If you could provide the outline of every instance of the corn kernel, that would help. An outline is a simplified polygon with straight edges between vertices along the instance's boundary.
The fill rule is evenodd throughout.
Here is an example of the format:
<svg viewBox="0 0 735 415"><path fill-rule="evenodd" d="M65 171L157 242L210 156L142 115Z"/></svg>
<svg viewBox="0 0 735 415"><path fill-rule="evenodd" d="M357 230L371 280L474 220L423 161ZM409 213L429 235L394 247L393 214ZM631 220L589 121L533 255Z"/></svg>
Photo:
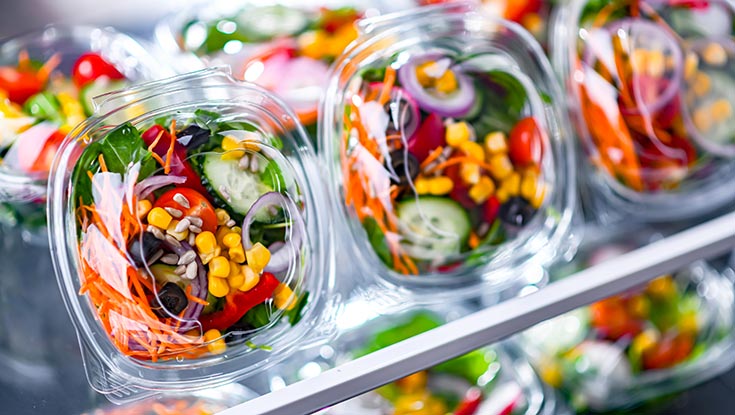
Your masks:
<svg viewBox="0 0 735 415"><path fill-rule="evenodd" d="M486 152L490 155L507 152L508 150L505 133L501 132L493 132L485 135L485 148Z"/></svg>
<svg viewBox="0 0 735 415"><path fill-rule="evenodd" d="M453 181L449 178L445 176L440 176L429 179L429 190L432 195L445 195L452 191L454 185Z"/></svg>
<svg viewBox="0 0 735 415"><path fill-rule="evenodd" d="M226 152L221 156L222 160L237 160L243 157L246 153L242 149L245 147L238 140L231 136L227 136L223 138L222 144L222 148Z"/></svg>
<svg viewBox="0 0 735 415"><path fill-rule="evenodd" d="M157 207L152 209L151 209L147 216L148 223L162 229L167 229L172 220L172 216L162 208Z"/></svg>
<svg viewBox="0 0 735 415"><path fill-rule="evenodd" d="M702 57L706 63L712 66L721 66L726 63L728 58L727 53L723 46L716 42L712 42L706 46L702 53Z"/></svg>
<svg viewBox="0 0 735 415"><path fill-rule="evenodd" d="M508 201L510 197L510 196L507 190L501 187L496 190L495 195L495 196L500 204L504 203Z"/></svg>
<svg viewBox="0 0 735 415"><path fill-rule="evenodd" d="M454 73L451 69L448 69L444 74L435 81L435 87L437 91L447 94L456 91L458 87L457 79Z"/></svg>
<svg viewBox="0 0 735 415"><path fill-rule="evenodd" d="M688 312L682 316L679 322L678 327L680 333L687 334L696 335L699 327L697 316L696 312Z"/></svg>
<svg viewBox="0 0 735 415"><path fill-rule="evenodd" d="M694 53L691 52L686 55L684 67L684 76L686 80L691 80L697 73L699 62L698 56Z"/></svg>
<svg viewBox="0 0 735 415"><path fill-rule="evenodd" d="M285 310L289 310L293 309L296 303L296 296L288 285L281 283L275 288L274 294L274 303L278 309Z"/></svg>
<svg viewBox="0 0 735 415"><path fill-rule="evenodd" d="M632 316L640 319L644 319L648 318L650 311L650 303L647 297L643 295L636 295L629 299L628 302L627 307Z"/></svg>
<svg viewBox="0 0 735 415"><path fill-rule="evenodd" d="M222 278L227 278L230 272L230 268L229 261L223 256L218 256L213 258L209 264L209 274L212 276Z"/></svg>
<svg viewBox="0 0 735 415"><path fill-rule="evenodd" d="M358 36L357 30L354 25L343 25L334 33L329 44L328 50L331 56L339 56L353 40L357 38Z"/></svg>
<svg viewBox="0 0 735 415"><path fill-rule="evenodd" d="M476 184L480 179L480 168L478 164L472 163L466 163L460 165L460 176L465 184Z"/></svg>
<svg viewBox="0 0 735 415"><path fill-rule="evenodd" d="M270 260L271 254L269 250L259 242L250 249L246 251L246 257L248 265L257 273L260 274Z"/></svg>
<svg viewBox="0 0 735 415"><path fill-rule="evenodd" d="M216 236L216 241L217 245L222 246L224 246L224 237L230 233L232 233L232 230L224 226L222 226L217 229L215 236Z"/></svg>
<svg viewBox="0 0 735 415"><path fill-rule="evenodd" d="M328 40L327 32L320 30L310 31L304 33L298 37L298 44L300 53L310 58L320 60L324 55L324 46Z"/></svg>
<svg viewBox="0 0 735 415"><path fill-rule="evenodd" d="M539 38L543 33L545 29L545 24L544 20L539 13L528 13L523 17L521 22L523 27L536 37Z"/></svg>
<svg viewBox="0 0 735 415"><path fill-rule="evenodd" d="M228 250L228 254L231 260L239 264L244 263L246 258L243 246L240 244Z"/></svg>
<svg viewBox="0 0 735 415"><path fill-rule="evenodd" d="M147 215L152 208L152 204L149 200L143 199L144 200L139 200L137 203L137 207L136 214L139 219L141 219Z"/></svg>
<svg viewBox="0 0 735 415"><path fill-rule="evenodd" d="M655 346L657 341L657 336L655 332L650 330L647 330L640 333L634 337L631 343L631 350L632 354L640 356L642 355L651 348Z"/></svg>
<svg viewBox="0 0 735 415"><path fill-rule="evenodd" d="M179 241L187 240L189 233L188 228L180 232L176 232L176 228L180 221L178 220L172 220L167 229L166 230L166 234L170 235Z"/></svg>
<svg viewBox="0 0 735 415"><path fill-rule="evenodd" d="M549 360L544 362L541 366L540 371L540 375L543 380L549 385L555 388L561 387L563 382L563 374L561 366L557 363L551 360Z"/></svg>
<svg viewBox="0 0 735 415"><path fill-rule="evenodd" d="M498 154L491 157L489 162L490 166L490 172L492 176L496 179L500 180L504 179L510 175L513 171L513 166L509 158L506 154Z"/></svg>
<svg viewBox="0 0 735 415"><path fill-rule="evenodd" d="M215 235L210 231L205 231L198 234L195 239L195 245L200 254L206 254L210 253L214 251L217 245Z"/></svg>
<svg viewBox="0 0 735 415"><path fill-rule="evenodd" d="M430 192L429 181L430 180L420 177L415 180L414 185L416 189L416 192L420 195L428 194Z"/></svg>
<svg viewBox="0 0 735 415"><path fill-rule="evenodd" d="M460 146L463 143L470 140L472 134L470 128L469 124L465 122L457 122L449 124L446 128L445 135L446 142L449 146L456 147Z"/></svg>
<svg viewBox="0 0 735 415"><path fill-rule="evenodd" d="M229 215L224 209L219 208L215 210L215 213L217 218L217 222L218 226L223 226L231 219Z"/></svg>
<svg viewBox="0 0 735 415"><path fill-rule="evenodd" d="M482 176L477 184L473 185L468 192L469 196L475 203L480 204L484 203L495 191L495 185L493 181L486 176Z"/></svg>
<svg viewBox="0 0 735 415"><path fill-rule="evenodd" d="M436 65L436 62L430 61L419 65L416 69L416 76L419 83L425 88L432 86L434 82L434 78L430 76L427 72L427 70Z"/></svg>
<svg viewBox="0 0 735 415"><path fill-rule="evenodd" d="M705 133L711 129L712 125L712 117L708 111L704 108L700 108L695 110L693 114L693 121L695 126L700 132Z"/></svg>
<svg viewBox="0 0 735 415"><path fill-rule="evenodd" d="M702 72L698 72L693 81L692 89L697 97L701 97L705 95L710 92L711 86L711 80L709 76Z"/></svg>
<svg viewBox="0 0 735 415"><path fill-rule="evenodd" d="M658 51L651 51L648 56L648 60L646 68L646 73L651 76L656 77L660 77L664 74L666 69L665 64L665 58L662 52Z"/></svg>
<svg viewBox="0 0 735 415"><path fill-rule="evenodd" d="M646 290L651 296L657 299L664 300L668 299L675 295L677 288L673 279L670 275L664 275L666 276L659 277L650 282L647 287Z"/></svg>
<svg viewBox="0 0 735 415"><path fill-rule="evenodd" d="M644 72L648 66L649 58L649 51L645 49L636 49L632 51L630 56L630 60L632 68L635 72L640 73Z"/></svg>
<svg viewBox="0 0 735 415"><path fill-rule="evenodd" d="M233 288L239 288L244 284L245 280L245 276L243 275L241 267L237 264L233 262L230 262L230 273L227 280L229 287Z"/></svg>
<svg viewBox="0 0 735 415"><path fill-rule="evenodd" d="M710 110L712 119L716 122L722 122L728 119L732 116L732 107L729 101L725 98L714 101L711 105Z"/></svg>
<svg viewBox="0 0 735 415"><path fill-rule="evenodd" d="M241 268L244 281L238 288L240 291L247 292L253 288L259 283L260 279L259 275L252 268L247 265L243 265Z"/></svg>
<svg viewBox="0 0 735 415"><path fill-rule="evenodd" d="M225 352L227 348L225 340L219 331L215 329L211 329L204 333L204 339L207 344L207 349L210 353L215 354L221 354Z"/></svg>
<svg viewBox="0 0 735 415"><path fill-rule="evenodd" d="M532 170L530 170L525 173L521 182L520 190L520 194L525 200L530 201L534 199L536 195L538 188L537 186L538 180L537 174Z"/></svg>
<svg viewBox="0 0 735 415"><path fill-rule="evenodd" d="M500 187L507 191L508 195L512 197L512 196L516 196L520 194L520 189L521 179L520 174L514 172L509 176L501 182Z"/></svg>
<svg viewBox="0 0 735 415"><path fill-rule="evenodd" d="M224 297L229 294L230 288L228 284L227 279L210 276L208 279L208 291L214 296L219 298Z"/></svg>
<svg viewBox="0 0 735 415"><path fill-rule="evenodd" d="M480 144L476 142L472 141L467 141L463 143L459 147L466 155L475 159L479 162L484 161L485 155L484 150Z"/></svg>
<svg viewBox="0 0 735 415"><path fill-rule="evenodd" d="M395 384L400 390L404 394L414 394L420 392L426 388L428 381L428 375L426 371L419 371L396 381Z"/></svg>
<svg viewBox="0 0 735 415"><path fill-rule="evenodd" d="M223 237L223 245L227 247L228 248L234 248L239 245L241 244L241 235L236 233L229 233Z"/></svg>
<svg viewBox="0 0 735 415"><path fill-rule="evenodd" d="M535 209L539 209L543 203L545 199L547 187L543 182L537 184L538 188L536 191L535 195L532 199L528 200Z"/></svg>

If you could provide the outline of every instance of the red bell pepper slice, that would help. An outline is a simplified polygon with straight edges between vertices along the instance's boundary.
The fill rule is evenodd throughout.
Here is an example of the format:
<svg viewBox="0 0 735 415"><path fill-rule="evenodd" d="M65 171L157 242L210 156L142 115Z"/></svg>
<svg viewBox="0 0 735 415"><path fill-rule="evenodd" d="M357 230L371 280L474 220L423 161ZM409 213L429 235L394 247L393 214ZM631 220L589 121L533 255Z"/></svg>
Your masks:
<svg viewBox="0 0 735 415"><path fill-rule="evenodd" d="M201 316L200 321L204 332L212 329L216 329L222 332L235 324L251 309L257 305L262 303L272 296L275 290L281 282L271 273L263 272L257 285L247 292L236 290L225 297L225 305L223 310Z"/></svg>
<svg viewBox="0 0 735 415"><path fill-rule="evenodd" d="M478 388L474 387L469 389L459 404L454 412L454 415L472 415L476 413L483 399L483 392Z"/></svg>
<svg viewBox="0 0 735 415"><path fill-rule="evenodd" d="M187 158L186 148L178 142L175 142L170 164L172 175L184 177L186 180L181 186L195 190L205 196L211 201L211 197L208 192L203 186L200 178L185 158ZM162 136L152 151L158 155L165 161L167 157L167 153L171 142L171 138L170 134L166 129L159 125L154 125L147 130L142 134L142 138L149 147L162 131Z"/></svg>

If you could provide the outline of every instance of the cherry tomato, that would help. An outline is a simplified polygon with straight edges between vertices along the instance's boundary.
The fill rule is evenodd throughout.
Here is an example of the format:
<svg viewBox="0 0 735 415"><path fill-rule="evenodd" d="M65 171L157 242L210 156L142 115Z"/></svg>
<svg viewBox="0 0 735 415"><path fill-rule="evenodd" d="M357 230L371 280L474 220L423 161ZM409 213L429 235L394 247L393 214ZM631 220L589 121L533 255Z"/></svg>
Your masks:
<svg viewBox="0 0 735 415"><path fill-rule="evenodd" d="M453 181L454 185L449 195L452 199L461 204L464 208L470 210L478 206L473 199L469 197L469 188L460 177L459 170L459 165L453 165L445 168L445 175Z"/></svg>
<svg viewBox="0 0 735 415"><path fill-rule="evenodd" d="M591 324L607 338L614 341L626 336L634 336L642 331L642 323L629 314L623 301L617 297L613 297L594 303L591 307Z"/></svg>
<svg viewBox="0 0 735 415"><path fill-rule="evenodd" d="M45 82L38 77L34 72L24 72L12 67L0 67L0 90L4 90L7 94L8 98L13 102L21 105L30 97L42 91L45 86Z"/></svg>
<svg viewBox="0 0 735 415"><path fill-rule="evenodd" d="M214 208L206 198L200 193L193 189L187 188L176 188L166 192L156 200L154 207L169 208L174 208L182 211L184 216L195 216L201 218L203 222L201 229L204 231L216 232L217 224L217 219ZM173 197L179 193L189 201L190 208L187 208L178 203Z"/></svg>
<svg viewBox="0 0 735 415"><path fill-rule="evenodd" d="M433 113L424 119L414 136L408 139L408 151L415 156L421 164L433 150L440 146L446 145L445 136L445 128L442 119L439 115Z"/></svg>
<svg viewBox="0 0 735 415"><path fill-rule="evenodd" d="M515 166L525 166L532 165L539 166L542 158L543 150L543 133L533 117L528 117L519 121L513 128L510 133L509 140L509 155Z"/></svg>
<svg viewBox="0 0 735 415"><path fill-rule="evenodd" d="M693 339L689 336L685 335L679 335L675 336L667 336L662 339L658 343L648 350L643 353L642 363L645 370L650 370L668 368L673 366L685 360L691 353L693 349L694 343Z"/></svg>
<svg viewBox="0 0 735 415"><path fill-rule="evenodd" d="M505 8L503 15L504 18L520 23L525 16L530 13L535 13L539 11L542 4L542 0L513 0L509 1L503 1ZM498 2L498 0L486 1L486 3Z"/></svg>
<svg viewBox="0 0 735 415"><path fill-rule="evenodd" d="M499 201L496 196L491 196L486 202L483 207L483 218L486 223L490 224L494 223L496 219L501 205Z"/></svg>
<svg viewBox="0 0 735 415"><path fill-rule="evenodd" d="M124 79L124 75L117 70L117 68L105 60L98 54L89 52L82 55L78 58L73 67L72 76L75 85L80 88L93 81L104 76L114 80Z"/></svg>
<svg viewBox="0 0 735 415"><path fill-rule="evenodd" d="M483 399L483 394L481 390L476 387L471 387L466 393L462 400L454 411L454 415L472 415L476 413Z"/></svg>
<svg viewBox="0 0 735 415"><path fill-rule="evenodd" d="M170 165L171 169L170 175L185 177L186 181L179 186L190 188L210 198L209 194L202 184L201 179L186 160L187 156L185 147L177 142L174 145L174 150L171 157L171 161ZM162 135L156 146L153 148L153 152L160 156L165 162L166 160L171 138L169 132L159 125L154 125L144 132L141 136L148 147L153 143L158 135L163 131Z"/></svg>

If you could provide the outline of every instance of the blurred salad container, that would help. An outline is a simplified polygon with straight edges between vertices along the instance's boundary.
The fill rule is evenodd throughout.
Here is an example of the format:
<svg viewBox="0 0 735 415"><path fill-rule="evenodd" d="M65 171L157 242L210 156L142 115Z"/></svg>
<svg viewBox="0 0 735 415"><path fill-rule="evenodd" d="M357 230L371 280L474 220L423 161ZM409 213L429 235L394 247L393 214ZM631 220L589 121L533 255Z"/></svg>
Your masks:
<svg viewBox="0 0 735 415"><path fill-rule="evenodd" d="M735 47L734 4L729 1L608 1L577 0L559 9L553 31L553 58L556 69L563 78L567 88L580 139L588 156L591 182L603 211L617 212L618 216L646 220L682 219L706 213L732 202L735 197L735 93Z"/></svg>
<svg viewBox="0 0 735 415"><path fill-rule="evenodd" d="M622 410L684 390L726 371L735 363L735 350L732 332L733 316L733 282L705 262L697 262L672 274L659 277L640 287L571 312L538 325L520 335L524 348L544 380L561 391L578 412ZM590 265L625 252L629 248L619 245L606 245L594 250L587 259Z"/></svg>
<svg viewBox="0 0 735 415"><path fill-rule="evenodd" d="M518 268L533 262L542 262L557 255L569 233L572 213L575 209L574 160L565 117L559 112L563 102L539 45L519 26L472 11L471 5L437 5L363 21L361 38L336 63L322 114L321 147L332 186L333 201L354 241L352 255L367 269L375 270L383 282L422 291L425 300L430 291L455 297L459 291L446 291L448 285L477 295L477 284L504 285L521 276Z"/></svg>
<svg viewBox="0 0 735 415"><path fill-rule="evenodd" d="M42 30L7 39L0 43L0 222L24 225L29 230L36 230L45 226L46 181L52 161L64 137L78 124L93 112L91 97L126 86L130 83L170 76L163 65L159 63L138 43L126 35L107 29L82 26L49 26Z"/></svg>
<svg viewBox="0 0 735 415"><path fill-rule="evenodd" d="M327 219L322 215L324 198L314 153L301 126L285 104L261 88L234 80L226 71L209 69L99 97L94 115L74 130L63 144L50 180L50 237L58 281L82 345L91 384L97 390L121 401L140 389L156 391L205 388L259 371L326 331L331 274Z"/></svg>
<svg viewBox="0 0 735 415"><path fill-rule="evenodd" d="M323 0L319 1L222 1L190 8L161 24L156 31L158 41L166 50L184 57L194 55L200 58L204 65L229 64L236 78L256 83L278 94L289 104L312 137L316 136L317 111L320 97L328 81L328 67L357 36L355 22L364 16L378 14L380 1Z"/></svg>
<svg viewBox="0 0 735 415"><path fill-rule="evenodd" d="M416 373L352 399L318 412L324 415L509 415L555 414L555 402L553 393L546 395L541 382L529 364L512 343L477 350ZM307 351L273 371L271 386L306 379L360 356L373 352L437 327L444 323L451 313L424 310L379 316L359 328L343 332L338 339L329 345Z"/></svg>

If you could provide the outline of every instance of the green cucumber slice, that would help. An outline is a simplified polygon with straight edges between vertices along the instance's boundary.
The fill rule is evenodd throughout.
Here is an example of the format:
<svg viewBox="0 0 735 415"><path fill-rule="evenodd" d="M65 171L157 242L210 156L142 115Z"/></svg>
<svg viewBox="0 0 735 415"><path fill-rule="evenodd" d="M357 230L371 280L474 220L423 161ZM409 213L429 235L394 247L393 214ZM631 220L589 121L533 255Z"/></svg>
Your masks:
<svg viewBox="0 0 735 415"><path fill-rule="evenodd" d="M418 259L432 260L451 255L459 254L468 240L471 229L470 219L466 210L458 203L450 198L427 196L400 202L397 207L397 214L401 222L409 229L412 234L407 236L402 245L411 256Z"/></svg>
<svg viewBox="0 0 735 415"><path fill-rule="evenodd" d="M274 190L262 182L259 174L241 169L238 164L238 160L222 160L221 153L211 153L204 157L203 166L203 174L216 196L222 200L237 214L246 215L253 203L263 194Z"/></svg>
<svg viewBox="0 0 735 415"><path fill-rule="evenodd" d="M127 86L127 82L123 80L111 80L105 77L99 78L81 88L79 98L85 113L87 116L91 116L94 112L94 107L92 101L93 98L112 91L123 89Z"/></svg>
<svg viewBox="0 0 735 415"><path fill-rule="evenodd" d="M296 35L306 29L309 24L309 18L304 12L295 8L278 5L266 6L246 10L237 17L238 26L254 41L263 40L269 40L278 37L284 37Z"/></svg>

